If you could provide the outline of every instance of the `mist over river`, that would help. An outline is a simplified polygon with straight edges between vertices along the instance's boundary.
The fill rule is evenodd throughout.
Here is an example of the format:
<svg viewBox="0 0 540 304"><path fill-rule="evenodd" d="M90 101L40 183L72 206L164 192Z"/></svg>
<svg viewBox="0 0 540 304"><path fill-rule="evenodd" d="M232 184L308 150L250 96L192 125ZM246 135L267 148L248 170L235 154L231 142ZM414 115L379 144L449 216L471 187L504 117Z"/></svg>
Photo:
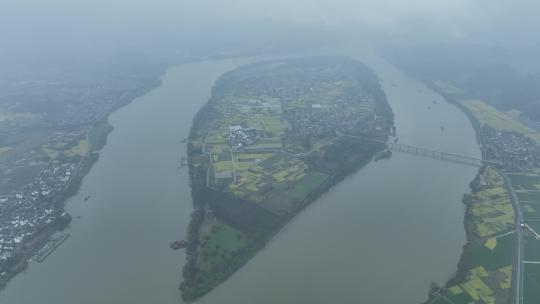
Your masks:
<svg viewBox="0 0 540 304"><path fill-rule="evenodd" d="M236 67L263 58L237 58L186 64L170 68L163 77L163 84L112 114L109 119L114 128L97 162L85 178L78 193L68 201L66 209L74 218L68 231L72 235L42 263L32 263L28 269L12 280L0 294L0 303L26 304L93 303L169 304L181 303L179 287L185 252L170 250L169 241L185 238L192 208L187 169L176 169L177 156L186 154L182 139L188 136L192 120L198 110L209 98L214 81L222 74ZM197 302L201 304L396 303L418 304L426 299L430 281L445 283L455 272L465 238L463 223L465 206L460 201L478 169L474 167L394 152L390 159L371 163L333 188L297 216L251 261L224 283ZM480 157L474 131L465 115L423 84L403 74L374 53L360 48L349 48L324 52L345 54L364 62L378 74L394 113L399 142L447 152Z"/></svg>

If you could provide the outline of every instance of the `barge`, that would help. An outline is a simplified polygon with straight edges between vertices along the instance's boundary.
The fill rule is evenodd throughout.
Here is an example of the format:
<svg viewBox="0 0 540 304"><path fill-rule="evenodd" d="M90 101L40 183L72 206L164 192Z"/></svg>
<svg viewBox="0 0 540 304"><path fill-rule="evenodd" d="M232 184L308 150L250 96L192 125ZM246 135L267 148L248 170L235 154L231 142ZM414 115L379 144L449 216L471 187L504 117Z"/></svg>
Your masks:
<svg viewBox="0 0 540 304"><path fill-rule="evenodd" d="M41 263L42 262L57 248L71 235L68 233L64 233L51 237L51 238L49 242L37 252L36 256L36 260Z"/></svg>

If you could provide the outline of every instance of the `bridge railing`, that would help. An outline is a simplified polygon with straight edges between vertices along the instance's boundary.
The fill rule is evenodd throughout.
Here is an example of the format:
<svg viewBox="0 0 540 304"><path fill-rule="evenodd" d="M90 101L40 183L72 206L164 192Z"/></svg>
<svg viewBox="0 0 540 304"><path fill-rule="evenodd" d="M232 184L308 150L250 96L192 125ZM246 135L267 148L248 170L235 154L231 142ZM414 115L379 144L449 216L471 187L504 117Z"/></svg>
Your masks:
<svg viewBox="0 0 540 304"><path fill-rule="evenodd" d="M496 165L503 165L499 162L463 155L430 149L409 145L387 142L382 140L365 137L356 136L352 135L344 135L346 136L358 139L363 139L386 144L388 148L393 150L427 157L431 158L444 160L470 165L481 167L483 164Z"/></svg>

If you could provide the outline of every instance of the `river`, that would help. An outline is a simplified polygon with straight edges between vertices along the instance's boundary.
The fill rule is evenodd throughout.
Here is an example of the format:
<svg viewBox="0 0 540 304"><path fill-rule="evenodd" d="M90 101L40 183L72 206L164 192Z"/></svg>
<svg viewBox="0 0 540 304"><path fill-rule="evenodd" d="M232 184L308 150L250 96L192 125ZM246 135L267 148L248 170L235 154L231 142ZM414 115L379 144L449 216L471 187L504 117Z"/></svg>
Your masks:
<svg viewBox="0 0 540 304"><path fill-rule="evenodd" d="M66 209L74 217L70 229L71 237L42 263L33 263L0 293L0 304L113 303L181 303L178 286L185 257L184 252L169 250L168 242L184 238L192 209L187 169L176 170L176 161L179 154L185 154L185 145L179 141L188 136L193 116L208 98L214 81L224 72L257 59L239 58L186 64L170 68L163 77L163 84L112 114L109 119L115 129L110 135L98 161L84 179L79 192L68 201ZM465 237L463 225L464 209L461 199L478 168L395 152L390 159L370 164L336 186L296 217L254 258L227 281L196 303L202 304L303 303L419 303L425 299L431 281L444 283L455 271ZM342 51L372 67L379 76L395 115L395 122L401 143L475 156L480 155L471 125L463 114L421 83L405 75L371 52Z"/></svg>

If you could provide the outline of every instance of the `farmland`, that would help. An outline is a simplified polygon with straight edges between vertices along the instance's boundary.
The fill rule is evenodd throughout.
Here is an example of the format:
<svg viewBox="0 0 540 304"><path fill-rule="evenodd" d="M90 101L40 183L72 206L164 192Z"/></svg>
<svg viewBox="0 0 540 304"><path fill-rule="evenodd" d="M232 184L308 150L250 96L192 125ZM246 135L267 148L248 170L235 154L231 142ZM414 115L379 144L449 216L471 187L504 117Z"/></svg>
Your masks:
<svg viewBox="0 0 540 304"><path fill-rule="evenodd" d="M464 111L469 118L475 128L479 140L480 140L484 158L491 161L495 161L503 164L505 172L530 173L537 173L540 168L540 132L527 125L517 111L504 111L496 108L481 100L473 99L465 99L468 94L458 93L459 89L440 81L430 81L432 87Z"/></svg>
<svg viewBox="0 0 540 304"><path fill-rule="evenodd" d="M184 281L181 286L184 300L192 300L204 294L222 282L252 257L291 218L333 185L371 160L375 153L385 148L384 144L371 141L349 138L342 135L355 135L386 140L392 127L393 116L375 74L367 67L346 57L321 57L268 62L245 66L224 74L216 83L210 100L197 115L190 134L188 151L190 172L195 209L189 229L188 261L184 269Z"/></svg>
<svg viewBox="0 0 540 304"><path fill-rule="evenodd" d="M524 125L508 113L502 112L482 101L478 100L461 100L460 103L464 105L479 121L482 125L485 124L490 126L498 130L504 130L523 134L535 141L536 143L540 143L540 133L533 129Z"/></svg>
<svg viewBox="0 0 540 304"><path fill-rule="evenodd" d="M532 220L530 221L540 220L540 176L533 174L508 174L511 179L513 184L516 188L517 194L524 213L525 220ZM534 221L532 224L534 225Z"/></svg>
<svg viewBox="0 0 540 304"><path fill-rule="evenodd" d="M465 197L464 201L467 205L466 223L468 242L465 246L456 277L449 281L446 287L432 291L429 301L453 303L508 303L511 285L511 262L514 256L515 242L515 218L508 191L499 174L505 174L511 181L522 209L526 225L524 229L524 267L525 271L523 293L524 303L533 303L532 299L538 299L538 279L536 271L540 257L540 238L538 234L540 215L540 176L538 175L540 166L540 132L526 126L517 119L515 113L503 112L479 100L462 100L462 94L452 94L448 88L434 83L448 98L453 96L459 107L466 112L476 129L485 159L500 161L502 166L499 171L483 168L473 183L473 193ZM474 267L484 267L488 275L473 275L470 271ZM501 272L508 274L503 282Z"/></svg>
<svg viewBox="0 0 540 304"><path fill-rule="evenodd" d="M524 214L526 225L524 236L524 262L523 303L527 304L532 303L537 303L537 300L540 296L540 235L538 234L540 231L540 193L539 189L540 183L540 175L521 173L523 174L508 174L517 192Z"/></svg>
<svg viewBox="0 0 540 304"><path fill-rule="evenodd" d="M533 304L538 303L538 299L540 298L540 264L526 264L525 267L525 272L523 303L526 304Z"/></svg>
<svg viewBox="0 0 540 304"><path fill-rule="evenodd" d="M490 167L484 167L472 184L473 193L465 196L464 202L467 206L466 222L468 242L465 246L459 265L459 269L456 277L449 281L445 287L432 290L431 297L427 303L452 303L456 304L467 303L507 303L510 297L512 272L512 262L514 239L514 213L509 194L505 187L504 182L498 171Z"/></svg>

